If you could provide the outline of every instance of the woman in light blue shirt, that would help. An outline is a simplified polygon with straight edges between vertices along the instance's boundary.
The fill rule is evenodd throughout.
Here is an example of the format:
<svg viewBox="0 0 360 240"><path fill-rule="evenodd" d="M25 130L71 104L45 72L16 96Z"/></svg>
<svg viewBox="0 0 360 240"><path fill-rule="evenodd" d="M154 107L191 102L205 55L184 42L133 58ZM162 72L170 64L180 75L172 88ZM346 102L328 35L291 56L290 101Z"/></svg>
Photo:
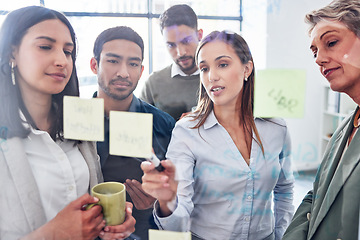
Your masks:
<svg viewBox="0 0 360 240"><path fill-rule="evenodd" d="M166 157L171 160L161 161L166 170L160 173L154 170L154 166L148 163L141 164L144 171L143 189L158 199L154 212L156 222L161 229L177 231L191 231L194 239L233 239L239 240L280 239L289 223L293 214L293 189L294 179L291 167L291 147L289 134L284 119L271 119L253 118L254 69L253 61L249 47L243 38L236 33L220 32L214 31L201 41L196 56L200 72L201 84L198 104L195 112L177 121ZM275 202L272 209L272 198Z"/></svg>

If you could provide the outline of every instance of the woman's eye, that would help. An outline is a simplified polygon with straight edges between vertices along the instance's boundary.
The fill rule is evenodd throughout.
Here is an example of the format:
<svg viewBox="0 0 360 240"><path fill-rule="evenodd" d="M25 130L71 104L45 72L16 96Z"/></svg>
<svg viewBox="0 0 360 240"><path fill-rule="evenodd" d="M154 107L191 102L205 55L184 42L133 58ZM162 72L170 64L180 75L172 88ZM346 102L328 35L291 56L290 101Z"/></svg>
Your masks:
<svg viewBox="0 0 360 240"><path fill-rule="evenodd" d="M336 40L337 41L332 41L328 43L328 47L332 47L337 44L338 41Z"/></svg>
<svg viewBox="0 0 360 240"><path fill-rule="evenodd" d="M52 48L49 46L39 46L40 49L46 50L50 50Z"/></svg>
<svg viewBox="0 0 360 240"><path fill-rule="evenodd" d="M208 69L205 67L201 67L203 68L200 68L201 73L202 72L206 72Z"/></svg>
<svg viewBox="0 0 360 240"><path fill-rule="evenodd" d="M220 66L218 67L223 68L228 66L228 64L224 63L223 63L218 65Z"/></svg>
<svg viewBox="0 0 360 240"><path fill-rule="evenodd" d="M65 55L71 55L72 53L72 51L70 51L64 50Z"/></svg>

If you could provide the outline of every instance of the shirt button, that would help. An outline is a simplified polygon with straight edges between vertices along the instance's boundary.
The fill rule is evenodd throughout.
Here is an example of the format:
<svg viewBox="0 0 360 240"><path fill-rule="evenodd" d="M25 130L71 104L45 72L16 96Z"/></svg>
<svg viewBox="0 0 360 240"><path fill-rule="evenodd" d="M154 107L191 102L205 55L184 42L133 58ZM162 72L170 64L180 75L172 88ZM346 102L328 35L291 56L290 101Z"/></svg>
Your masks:
<svg viewBox="0 0 360 240"><path fill-rule="evenodd" d="M248 174L248 177L251 177L252 175L252 173L250 171Z"/></svg>
<svg viewBox="0 0 360 240"><path fill-rule="evenodd" d="M71 191L75 188L73 186L69 186L68 190L69 189Z"/></svg>
<svg viewBox="0 0 360 240"><path fill-rule="evenodd" d="M249 222L249 217L245 217L245 221L248 222Z"/></svg>
<svg viewBox="0 0 360 240"><path fill-rule="evenodd" d="M252 196L250 195L248 195L247 199L250 200L252 199Z"/></svg>

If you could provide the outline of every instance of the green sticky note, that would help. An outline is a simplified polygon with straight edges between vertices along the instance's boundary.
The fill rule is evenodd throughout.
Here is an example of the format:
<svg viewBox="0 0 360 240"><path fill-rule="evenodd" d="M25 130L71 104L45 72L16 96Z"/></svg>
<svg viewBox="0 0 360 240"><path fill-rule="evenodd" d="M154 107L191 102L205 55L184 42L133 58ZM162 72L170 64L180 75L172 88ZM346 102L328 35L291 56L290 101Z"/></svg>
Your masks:
<svg viewBox="0 0 360 240"><path fill-rule="evenodd" d="M171 231L159 230L149 229L149 240L170 240L168 239L175 240L191 240L191 233L189 232L175 232Z"/></svg>
<svg viewBox="0 0 360 240"><path fill-rule="evenodd" d="M293 69L270 69L266 70L259 70L256 74L254 94L254 117L271 117L294 118L302 118L304 114L305 93L306 81L306 74L305 70Z"/></svg>
<svg viewBox="0 0 360 240"><path fill-rule="evenodd" d="M64 104L64 112L63 116L64 124L64 138L69 139L91 141L104 141L104 100L100 98L82 99L78 97L68 96L64 96L63 102Z"/></svg>
<svg viewBox="0 0 360 240"><path fill-rule="evenodd" d="M112 155L116 155L132 157L145 158L150 158L152 151L152 137L153 115L149 113L124 112L118 111L110 111L109 130L110 130L109 137L110 144L109 149L109 153Z"/></svg>

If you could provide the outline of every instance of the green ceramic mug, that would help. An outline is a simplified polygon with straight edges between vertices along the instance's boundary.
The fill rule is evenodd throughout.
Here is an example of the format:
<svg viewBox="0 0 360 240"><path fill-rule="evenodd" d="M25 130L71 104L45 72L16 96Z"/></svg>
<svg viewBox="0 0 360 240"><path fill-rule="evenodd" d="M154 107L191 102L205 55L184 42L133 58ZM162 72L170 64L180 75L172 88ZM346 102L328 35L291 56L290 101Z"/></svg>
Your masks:
<svg viewBox="0 0 360 240"><path fill-rule="evenodd" d="M125 219L125 214L126 192L125 185L121 183L117 182L106 182L95 185L91 190L91 194L99 199L99 202L95 204L90 204L86 207L88 209L97 204L102 206L102 210L104 217L106 221L106 225L110 225L110 226L122 224Z"/></svg>

